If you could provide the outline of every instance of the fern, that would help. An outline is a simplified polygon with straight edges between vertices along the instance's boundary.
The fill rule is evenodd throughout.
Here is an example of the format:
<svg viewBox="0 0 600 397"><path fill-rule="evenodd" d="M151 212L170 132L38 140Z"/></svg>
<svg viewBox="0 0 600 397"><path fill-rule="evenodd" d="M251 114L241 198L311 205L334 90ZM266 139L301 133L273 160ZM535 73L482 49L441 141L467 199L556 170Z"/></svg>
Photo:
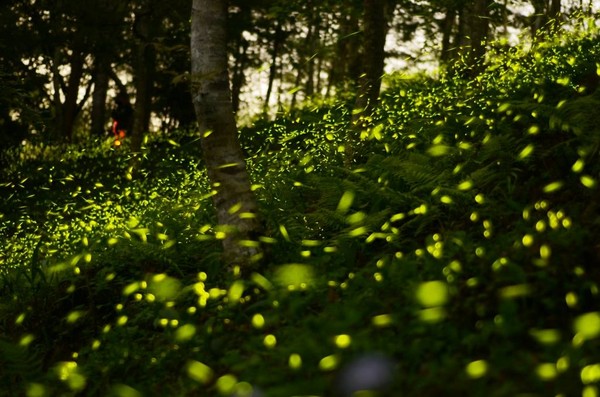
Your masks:
<svg viewBox="0 0 600 397"><path fill-rule="evenodd" d="M0 367L2 370L0 380L4 384L2 390L12 390L16 383L33 379L39 376L41 372L42 360L35 354L31 352L28 348L21 345L12 343L6 339L0 338Z"/></svg>

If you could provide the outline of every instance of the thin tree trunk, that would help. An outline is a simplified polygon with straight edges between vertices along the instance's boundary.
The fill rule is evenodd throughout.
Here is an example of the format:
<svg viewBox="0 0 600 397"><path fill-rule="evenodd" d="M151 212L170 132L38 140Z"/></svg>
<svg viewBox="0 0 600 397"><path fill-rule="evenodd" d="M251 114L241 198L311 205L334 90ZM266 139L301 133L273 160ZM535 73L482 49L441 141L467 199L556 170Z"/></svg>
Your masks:
<svg viewBox="0 0 600 397"><path fill-rule="evenodd" d="M300 61L296 65L296 77L294 83L293 92L290 104L290 110L296 109L295 108L297 101L297 96L299 91L299 87L301 83L302 77L302 66Z"/></svg>
<svg viewBox="0 0 600 397"><path fill-rule="evenodd" d="M508 0L503 0L502 17L503 34L505 38L508 38Z"/></svg>
<svg viewBox="0 0 600 397"><path fill-rule="evenodd" d="M79 93L81 78L83 74L84 58L82 53L74 50L70 63L71 69L69 76L66 90L64 94L65 97L63 107L63 133L66 140L71 142L76 117L78 113L78 103L77 101Z"/></svg>
<svg viewBox="0 0 600 397"><path fill-rule="evenodd" d="M246 63L248 59L247 52L249 44L243 37L241 37L237 47L237 55L235 59L235 63L232 78L232 106L235 113L239 112L241 90L245 82L245 75Z"/></svg>
<svg viewBox="0 0 600 397"><path fill-rule="evenodd" d="M63 88L64 84L58 68L60 61L60 50L56 48L51 65L52 74L53 92L52 99L53 97L54 123L54 139L57 139L61 136L65 136L62 134L63 122L63 105L60 94Z"/></svg>
<svg viewBox="0 0 600 397"><path fill-rule="evenodd" d="M304 94L305 100L314 93L314 63L315 41L315 34L316 24L313 12L308 22L308 30L298 54L298 60L295 65L296 75L290 107L290 109L295 108L298 94L304 76L306 75L306 82L304 86ZM317 32L317 39L318 37L318 30Z"/></svg>
<svg viewBox="0 0 600 397"><path fill-rule="evenodd" d="M308 57L306 73L306 82L305 91L306 97L311 97L314 93L314 70L315 48L315 40L317 40L319 36L318 26L315 25L315 19L311 17L311 21L306 39L306 44L308 51Z"/></svg>
<svg viewBox="0 0 600 397"><path fill-rule="evenodd" d="M321 74L323 66L323 58L321 55L317 60L317 65L315 75L315 91L319 97L321 95L322 83Z"/></svg>
<svg viewBox="0 0 600 397"><path fill-rule="evenodd" d="M363 72L359 80L359 91L355 108L362 111L354 114L369 113L375 107L379 94L384 67L385 55L384 49L385 45L385 37L387 32L384 12L385 0L364 0L365 7L364 24L364 43L365 59Z"/></svg>
<svg viewBox="0 0 600 397"><path fill-rule="evenodd" d="M107 71L107 63L100 55L96 60L96 67L94 79L94 90L92 96L91 125L91 132L93 136L104 136L106 132L105 125L106 127L107 114L106 110L107 94L109 83L109 75Z"/></svg>
<svg viewBox="0 0 600 397"><path fill-rule="evenodd" d="M118 93L119 94L129 95L128 94L127 87L125 83L124 84L116 73L111 67L108 71L109 75L109 76L113 81L117 87Z"/></svg>
<svg viewBox="0 0 600 397"><path fill-rule="evenodd" d="M562 5L561 4L561 0L551 0L550 6L549 9L549 19L554 22L553 23L554 27L557 27L558 21L560 17Z"/></svg>
<svg viewBox="0 0 600 397"><path fill-rule="evenodd" d="M460 49L469 44L468 43L468 20L466 6L462 6L464 7L459 8L457 13L458 21L457 29L454 38L454 44L457 49L456 54L457 59L460 55Z"/></svg>
<svg viewBox="0 0 600 397"><path fill-rule="evenodd" d="M271 58L271 64L269 70L269 78L267 90L265 97L265 101L263 107L263 113L268 114L269 105L270 99L272 93L274 81L278 70L277 65L277 59L279 55L279 50L283 40L283 33L281 23L277 22L273 39L273 44Z"/></svg>
<svg viewBox="0 0 600 397"><path fill-rule="evenodd" d="M478 64L485 58L487 38L489 29L489 14L488 9L490 0L475 0L473 4L473 9L470 16L470 39L471 49L468 59L469 64L475 69L475 74L477 74L479 70Z"/></svg>
<svg viewBox="0 0 600 397"><path fill-rule="evenodd" d="M441 26L442 34L442 46L440 58L441 62L445 63L451 59L452 59L451 49L452 41L451 43L452 33L455 25L456 17L456 10L452 8L448 8L446 11L446 14Z"/></svg>
<svg viewBox="0 0 600 397"><path fill-rule="evenodd" d="M348 88L348 81L353 84L357 82L361 72L362 61L364 57L361 53L361 39L359 21L358 17L352 13L346 14L342 12L340 20L338 22L340 26L339 37L336 46L335 60L332 64L329 79L329 92L333 87L343 91Z"/></svg>
<svg viewBox="0 0 600 397"><path fill-rule="evenodd" d="M282 98L284 77L284 71L283 67L278 69L278 74L277 78L278 82L277 89L277 102L276 110L277 108L277 113L281 112L283 108L283 103Z"/></svg>
<svg viewBox="0 0 600 397"><path fill-rule="evenodd" d="M332 90L335 78L334 76L335 70L335 68L333 64L334 63L333 61L329 67L327 83L325 95L326 97L330 97Z"/></svg>
<svg viewBox="0 0 600 397"><path fill-rule="evenodd" d="M532 37L535 39L543 39L546 34L558 27L558 21L560 16L562 5L560 0L532 0L532 4L534 8L534 14L532 17L531 27Z"/></svg>
<svg viewBox="0 0 600 397"><path fill-rule="evenodd" d="M348 166L353 162L355 155L355 148L360 138L360 134L364 126L365 121L372 113L377 103L381 85L381 79L384 71L385 53L384 49L387 30L385 16L385 0L364 0L363 47L366 53L363 74L359 77L357 98L354 107L351 124L352 125L351 134L348 145L346 149L346 165Z"/></svg>
<svg viewBox="0 0 600 397"><path fill-rule="evenodd" d="M449 59L457 61L462 60L467 67L458 69L450 69L454 72L461 70L462 77L473 78L479 74L483 68L483 63L487 49L487 45L489 29L489 5L491 0L475 0L458 9L458 27L455 35L454 42L455 51L451 51L453 57Z"/></svg>
<svg viewBox="0 0 600 397"><path fill-rule="evenodd" d="M76 108L76 115L79 115L83 109L84 106L87 101L91 95L93 86L94 85L92 80L90 79L85 89L82 99L77 103Z"/></svg>
<svg viewBox="0 0 600 397"><path fill-rule="evenodd" d="M229 269L241 268L243 273L248 272L254 265L261 254L257 239L263 230L257 216L257 204L252 190L243 155L238 139L238 133L232 107L228 70L226 36L227 0L193 0L191 25L192 95L200 129L203 156L209 178L215 192L213 200L218 222L217 230L224 233L222 241L224 252L224 260Z"/></svg>
<svg viewBox="0 0 600 397"><path fill-rule="evenodd" d="M136 97L134 109L133 129L131 139L131 147L133 152L137 153L141 150L141 146L144 136L148 132L151 113L153 78L155 67L155 52L152 44L145 44L138 49L139 53L138 58L139 65L135 71L135 81Z"/></svg>
<svg viewBox="0 0 600 397"><path fill-rule="evenodd" d="M156 52L152 41L153 37L151 32L153 28L152 11L148 2L137 16L134 28L139 39L136 49L136 58L134 62L134 80L136 92L136 98L134 107L133 126L133 130L131 134L131 148L134 153L140 152L143 139L149 128L152 100L152 90L154 82L154 74L156 66Z"/></svg>
<svg viewBox="0 0 600 397"><path fill-rule="evenodd" d="M546 13L546 0L532 0L532 4L534 8L534 12L533 19L531 25L531 29L532 37L536 37L539 31L544 28L548 21Z"/></svg>

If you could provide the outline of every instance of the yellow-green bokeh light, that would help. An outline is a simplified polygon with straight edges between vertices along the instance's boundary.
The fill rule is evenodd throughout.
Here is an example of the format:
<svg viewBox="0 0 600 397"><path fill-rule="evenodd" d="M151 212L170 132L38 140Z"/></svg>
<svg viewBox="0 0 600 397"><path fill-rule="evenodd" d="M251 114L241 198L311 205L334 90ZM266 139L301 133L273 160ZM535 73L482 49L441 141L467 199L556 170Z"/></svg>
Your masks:
<svg viewBox="0 0 600 397"><path fill-rule="evenodd" d="M448 287L446 282L440 281L429 281L420 284L417 288L415 295L417 300L422 306L427 307L432 307L441 306L447 303L449 295Z"/></svg>

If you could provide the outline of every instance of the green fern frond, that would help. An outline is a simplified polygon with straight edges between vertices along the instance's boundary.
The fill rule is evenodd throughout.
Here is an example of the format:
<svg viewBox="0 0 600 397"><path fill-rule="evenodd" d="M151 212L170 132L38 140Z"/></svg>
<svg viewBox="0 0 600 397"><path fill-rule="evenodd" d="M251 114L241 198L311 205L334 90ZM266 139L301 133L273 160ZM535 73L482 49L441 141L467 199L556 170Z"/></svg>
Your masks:
<svg viewBox="0 0 600 397"><path fill-rule="evenodd" d="M4 339L0 339L0 367L2 370L3 374L11 377L23 379L30 379L40 373L42 361L37 355L33 353L26 347L8 341Z"/></svg>

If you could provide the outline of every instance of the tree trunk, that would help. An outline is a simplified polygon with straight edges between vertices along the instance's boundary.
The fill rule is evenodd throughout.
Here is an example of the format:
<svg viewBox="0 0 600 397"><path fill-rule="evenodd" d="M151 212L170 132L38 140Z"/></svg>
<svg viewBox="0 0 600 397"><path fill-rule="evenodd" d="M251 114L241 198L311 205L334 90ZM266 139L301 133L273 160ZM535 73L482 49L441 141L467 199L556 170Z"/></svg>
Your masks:
<svg viewBox="0 0 600 397"><path fill-rule="evenodd" d="M561 5L561 0L551 0L551 1L548 12L548 16L550 20L552 25L551 28L556 29L554 28L558 28L559 24L559 20L562 6Z"/></svg>
<svg viewBox="0 0 600 397"><path fill-rule="evenodd" d="M473 8L470 14L470 41L471 49L469 53L468 62L476 70L475 75L479 70L478 64L485 58L487 38L489 29L489 14L488 9L490 0L475 0L473 3Z"/></svg>
<svg viewBox="0 0 600 397"><path fill-rule="evenodd" d="M290 110L291 110L295 109L297 101L297 97L299 90L299 86L300 86L303 75L302 68L303 64L299 61L297 62L296 62L294 66L296 69L296 77L294 83L293 92L290 104Z"/></svg>
<svg viewBox="0 0 600 397"><path fill-rule="evenodd" d="M534 14L532 17L531 29L532 37L536 37L539 31L542 30L547 23L548 22L546 12L546 0L532 0L532 4L534 8Z"/></svg>
<svg viewBox="0 0 600 397"><path fill-rule="evenodd" d="M554 29L558 27L558 20L560 16L562 5L560 0L532 0L532 4L534 8L534 14L531 21L531 31L534 39L542 39L545 34L550 32Z"/></svg>
<svg viewBox="0 0 600 397"><path fill-rule="evenodd" d="M75 122L78 112L78 104L77 100L79 95L80 84L83 73L84 59L83 54L74 50L70 64L71 70L67 82L66 88L63 92L64 96L64 102L62 105L62 133L66 141L71 141Z"/></svg>
<svg viewBox="0 0 600 397"><path fill-rule="evenodd" d="M445 63L453 58L451 51L452 51L451 44L452 46L452 33L455 25L456 17L456 10L453 8L449 8L446 10L446 14L442 23L441 29L442 33L442 45L440 59L441 63Z"/></svg>
<svg viewBox="0 0 600 397"><path fill-rule="evenodd" d="M338 22L340 27L338 40L336 46L336 55L329 74L328 93L334 88L342 91L347 90L347 82L356 83L360 75L363 56L360 49L360 35L358 34L360 30L359 19L353 11L347 14L342 12L340 20Z"/></svg>
<svg viewBox="0 0 600 397"><path fill-rule="evenodd" d="M308 28L308 33L306 37L305 43L307 51L308 58L306 68L306 80L305 93L307 98L313 96L315 87L314 81L315 75L315 53L316 49L317 41L319 37L319 33L318 20L313 16L311 16L310 26Z"/></svg>
<svg viewBox="0 0 600 397"><path fill-rule="evenodd" d="M91 123L91 132L93 136L104 136L106 132L106 123L107 115L106 108L107 92L109 84L109 75L107 69L109 66L105 60L101 57L97 57L94 80L94 90L92 96Z"/></svg>
<svg viewBox="0 0 600 397"><path fill-rule="evenodd" d="M487 49L487 44L489 29L489 10L490 0L476 0L466 4L458 9L458 25L454 40L454 46L458 50L450 52L452 56L449 60L462 61L467 66L460 73L466 78L473 78L479 74L483 68L483 62ZM456 72L457 70L451 68L451 71Z"/></svg>
<svg viewBox="0 0 600 397"><path fill-rule="evenodd" d="M61 76L58 68L61 57L60 52L57 48L55 52L51 68L52 72L53 92L53 106L55 113L55 121L56 137L61 138L67 141L71 140L75 121L80 109L77 101L79 93L81 78L83 74L84 58L80 52L74 51L71 57L70 64L71 71L66 84ZM61 99L61 91L64 97L64 103Z"/></svg>
<svg viewBox="0 0 600 397"><path fill-rule="evenodd" d="M553 19L554 18L558 17L561 11L561 0L553 0L551 1L550 10L550 15Z"/></svg>
<svg viewBox="0 0 600 397"><path fill-rule="evenodd" d="M247 49L248 51L249 43L242 37L240 37L238 45L236 47L237 51L232 78L232 107L235 114L239 111L241 90L246 81L245 74L246 64L248 60Z"/></svg>
<svg viewBox="0 0 600 397"><path fill-rule="evenodd" d="M358 91L352 117L352 127L351 135L348 146L346 149L346 165L349 166L354 159L355 147L359 140L361 131L364 127L365 121L372 113L377 103L381 85L381 79L384 71L385 53L384 49L387 30L385 16L385 8L386 0L364 0L363 47L365 52L363 72L358 81Z"/></svg>
<svg viewBox="0 0 600 397"><path fill-rule="evenodd" d="M134 110L133 129L131 139L131 147L133 152L138 153L140 152L143 139L149 128L151 112L153 80L155 68L155 52L152 44L145 44L138 47L138 57L137 61L139 64L135 71L135 103Z"/></svg>
<svg viewBox="0 0 600 397"><path fill-rule="evenodd" d="M261 253L256 239L262 232L261 224L257 217L257 204L252 191L242 151L238 140L237 128L233 114L229 78L227 68L228 63L226 38L227 0L193 0L191 25L192 95L200 129L204 161L206 165L209 179L215 191L213 198L218 223L217 230L224 232L222 242L224 250L224 261L231 270L238 266L245 272L252 268Z"/></svg>
<svg viewBox="0 0 600 397"><path fill-rule="evenodd" d="M323 69L323 57L322 56L318 57L317 62L315 74L315 92L317 93L317 97L321 95L322 88L322 84L321 73Z"/></svg>
<svg viewBox="0 0 600 397"><path fill-rule="evenodd" d="M384 51L386 34L387 31L384 10L385 4L385 0L364 0L364 25L363 29L364 51L365 51L363 71L359 79L359 90L355 107L359 112L355 112L358 116L370 113L376 105L379 94L384 67L385 55Z"/></svg>
<svg viewBox="0 0 600 397"><path fill-rule="evenodd" d="M460 57L461 48L468 45L468 16L467 18L468 13L466 10L466 6L461 6L457 11L458 25L454 37L454 45L457 49L455 53L456 60Z"/></svg>
<svg viewBox="0 0 600 397"><path fill-rule="evenodd" d="M269 104L271 96L275 78L278 70L277 65L277 59L279 55L279 51L284 37L282 28L280 22L277 22L273 39L273 43L271 57L271 64L269 70L269 78L267 90L263 107L263 113L268 115Z"/></svg>
<svg viewBox="0 0 600 397"><path fill-rule="evenodd" d="M152 32L154 22L152 16L152 10L149 3L145 3L141 10L136 16L136 20L134 26L135 33L139 41L135 49L136 57L134 61L134 81L136 93L133 121L133 130L131 136L131 148L134 153L140 152L144 136L148 130L151 116L152 94L152 90L154 82L154 74L156 66L156 52L152 41L153 37Z"/></svg>
<svg viewBox="0 0 600 397"><path fill-rule="evenodd" d="M64 86L64 82L58 68L60 61L60 51L57 47L54 52L51 65L53 89L53 93L52 97L53 101L54 121L53 139L59 139L59 137L64 136L62 133L64 115L63 114L63 105L60 94Z"/></svg>

